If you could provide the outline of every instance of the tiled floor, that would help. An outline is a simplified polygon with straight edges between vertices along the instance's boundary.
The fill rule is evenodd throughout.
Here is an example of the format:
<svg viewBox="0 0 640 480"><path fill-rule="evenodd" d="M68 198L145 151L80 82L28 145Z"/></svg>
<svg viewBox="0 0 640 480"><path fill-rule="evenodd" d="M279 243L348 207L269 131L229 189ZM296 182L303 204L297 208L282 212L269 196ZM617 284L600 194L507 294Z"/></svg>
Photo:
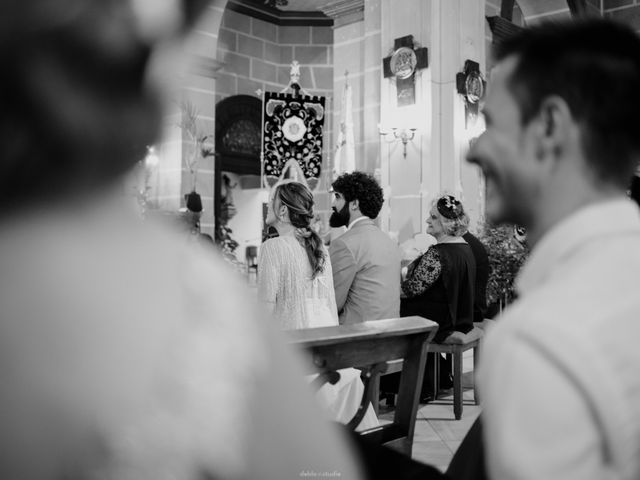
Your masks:
<svg viewBox="0 0 640 480"><path fill-rule="evenodd" d="M473 389L466 389L463 396L465 402L461 420L455 420L451 403L453 397L446 397L442 400L422 406L419 411L416 419L413 450L413 458L422 462L437 466L441 471L445 471L453 455L480 412L480 407L473 404Z"/></svg>
<svg viewBox="0 0 640 480"><path fill-rule="evenodd" d="M480 412L480 407L475 405L473 399L473 362L472 351L467 351L463 357L463 396L464 402L462 419L455 420L452 403L452 393L431 403L421 406L416 419L413 449L413 458L419 461L433 465L441 470L445 471L458 447ZM380 415L381 421L391 416L392 412Z"/></svg>

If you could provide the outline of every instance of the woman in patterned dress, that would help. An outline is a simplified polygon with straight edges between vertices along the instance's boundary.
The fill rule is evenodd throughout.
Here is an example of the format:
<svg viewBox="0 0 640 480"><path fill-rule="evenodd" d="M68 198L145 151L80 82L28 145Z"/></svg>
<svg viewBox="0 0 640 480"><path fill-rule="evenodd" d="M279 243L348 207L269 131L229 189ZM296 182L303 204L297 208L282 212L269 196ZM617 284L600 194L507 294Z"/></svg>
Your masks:
<svg viewBox="0 0 640 480"><path fill-rule="evenodd" d="M427 221L427 233L435 237L437 242L408 266L406 275L402 283L401 316L419 315L439 323L439 329L433 341L441 342L454 331L469 332L473 327L473 313L475 274L475 261L471 248L461 236L467 231L469 220L461 203L452 195L443 195L433 202ZM422 390L421 399L427 402L433 395L433 354L428 354ZM440 388L451 388L450 374L451 368L451 361L443 358L441 362ZM398 379L388 375L382 378L381 390L390 394L396 391Z"/></svg>
<svg viewBox="0 0 640 480"><path fill-rule="evenodd" d="M441 342L454 331L469 332L473 327L473 313L475 274L475 261L471 248L461 236L467 231L469 220L461 203L452 195L444 195L437 199L433 204L427 219L427 232L436 238L437 243L431 247L421 256L409 265L405 279L402 283L401 316L420 315L435 321L439 324L439 329L433 341ZM421 397L426 400L432 395L433 373L432 363L434 353L428 356ZM440 387L450 388L451 360L443 358L441 363Z"/></svg>
<svg viewBox="0 0 640 480"><path fill-rule="evenodd" d="M401 316L420 315L439 323L439 329L434 340L438 342L444 340L452 331L469 332L473 327L473 308L475 273L475 262L471 249L462 236L467 230L469 220L461 203L454 196L444 195L434 202L427 219L427 232L436 238L437 242L408 266L406 277L402 283Z"/></svg>

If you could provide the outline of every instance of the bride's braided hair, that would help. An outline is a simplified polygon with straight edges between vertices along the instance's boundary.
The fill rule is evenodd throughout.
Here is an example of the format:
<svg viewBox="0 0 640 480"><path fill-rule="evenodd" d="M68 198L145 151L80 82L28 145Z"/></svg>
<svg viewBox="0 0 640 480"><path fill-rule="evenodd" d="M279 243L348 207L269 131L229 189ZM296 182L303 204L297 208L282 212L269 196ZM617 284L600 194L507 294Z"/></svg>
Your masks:
<svg viewBox="0 0 640 480"><path fill-rule="evenodd" d="M326 260L324 251L322 247L322 241L318 234L311 227L311 222L314 217L313 209L314 203L312 192L303 183L293 182L289 182L277 186L275 194L282 204L288 207L290 223L295 227L295 236L306 250L312 270L312 279L324 270Z"/></svg>

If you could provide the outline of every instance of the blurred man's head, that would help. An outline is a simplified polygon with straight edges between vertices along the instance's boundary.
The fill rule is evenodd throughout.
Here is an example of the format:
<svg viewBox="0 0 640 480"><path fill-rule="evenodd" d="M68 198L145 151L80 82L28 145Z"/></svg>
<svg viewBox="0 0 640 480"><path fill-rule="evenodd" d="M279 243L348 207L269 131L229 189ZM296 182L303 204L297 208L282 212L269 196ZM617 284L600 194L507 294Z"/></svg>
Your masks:
<svg viewBox="0 0 640 480"><path fill-rule="evenodd" d="M532 233L536 238L555 222L582 204L624 192L628 185L640 152L640 136L637 132L636 120L640 105L637 89L640 84L640 39L630 28L603 20L543 25L526 30L508 39L498 47L496 54L497 65L492 71L484 109L487 129L473 146L468 156L469 161L479 165L485 174L487 186L487 216L490 221L516 223L532 229Z"/></svg>
<svg viewBox="0 0 640 480"><path fill-rule="evenodd" d="M330 227L348 226L354 219L364 216L374 219L378 216L384 202L383 191L375 179L370 175L363 172L356 171L351 173L346 173L340 176L333 182L332 187L334 198L332 202L332 208L333 212L330 221Z"/></svg>

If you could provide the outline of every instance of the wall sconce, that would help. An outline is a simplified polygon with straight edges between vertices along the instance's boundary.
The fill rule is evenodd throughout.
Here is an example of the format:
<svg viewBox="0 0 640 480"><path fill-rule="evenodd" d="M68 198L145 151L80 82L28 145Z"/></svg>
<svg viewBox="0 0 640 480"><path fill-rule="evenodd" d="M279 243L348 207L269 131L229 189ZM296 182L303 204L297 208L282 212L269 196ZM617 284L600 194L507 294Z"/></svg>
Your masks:
<svg viewBox="0 0 640 480"><path fill-rule="evenodd" d="M379 132L381 136L382 136L386 143L392 143L398 140L402 141L403 147L403 157L406 158L407 152L407 143L412 140L415 136L416 128L403 129L395 128L391 128L391 132L382 130L379 125ZM389 135L393 135L392 137L388 137Z"/></svg>

